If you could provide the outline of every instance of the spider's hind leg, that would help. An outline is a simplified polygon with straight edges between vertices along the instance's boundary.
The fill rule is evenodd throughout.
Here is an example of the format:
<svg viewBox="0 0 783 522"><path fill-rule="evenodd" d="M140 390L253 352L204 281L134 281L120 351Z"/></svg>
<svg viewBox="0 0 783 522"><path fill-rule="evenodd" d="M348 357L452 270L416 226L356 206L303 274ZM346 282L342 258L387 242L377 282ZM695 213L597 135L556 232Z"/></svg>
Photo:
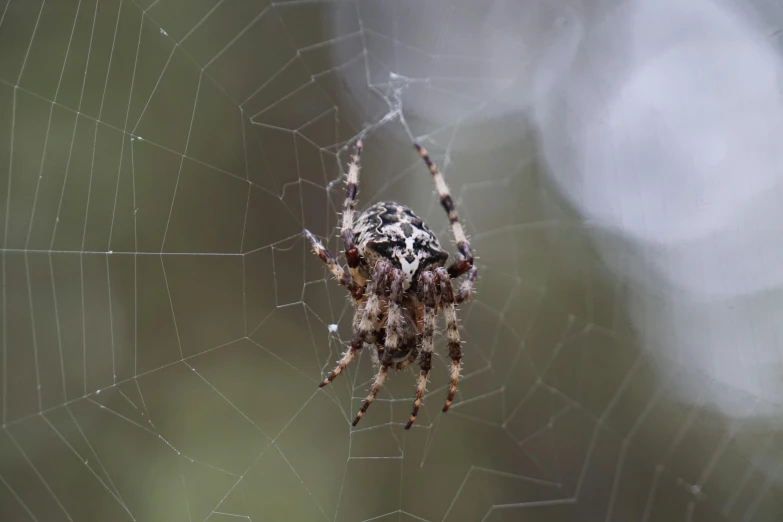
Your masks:
<svg viewBox="0 0 783 522"><path fill-rule="evenodd" d="M390 365L385 362L383 362L377 374L370 393L356 417L352 423L352 426L356 426L374 400L377 394L383 385Z"/></svg>
<svg viewBox="0 0 783 522"><path fill-rule="evenodd" d="M349 348L344 353L336 368L320 383L319 387L323 387L329 384L351 363L355 356L356 352L362 348L364 344L365 332L357 331L354 335Z"/></svg>
<svg viewBox="0 0 783 522"><path fill-rule="evenodd" d="M343 355L338 365L326 379L321 383L320 387L326 386L334 379L348 366L355 356L356 352L363 347L368 335L374 331L375 322L381 311L381 298L384 294L389 272L388 263L377 263L373 279L370 283L369 296L362 308L358 309L356 313L360 316L350 347Z"/></svg>
<svg viewBox="0 0 783 522"><path fill-rule="evenodd" d="M449 355L452 361L451 378L449 391L446 402L442 411L446 413L451 405L455 395L457 383L460 374L462 353L455 304L455 297L451 280L445 268L438 268L435 272L435 276L439 283L439 289L441 300L441 304L447 323L447 332L449 351Z"/></svg>
<svg viewBox="0 0 783 522"><path fill-rule="evenodd" d="M353 426L356 426L372 403L383 384L389 368L396 364L394 360L395 354L405 340L405 320L402 308L402 302L404 295L404 274L399 268L389 268L390 288L385 341L380 363L380 367L372 388L361 409L353 422ZM384 266L390 266L385 261Z"/></svg>
<svg viewBox="0 0 783 522"><path fill-rule="evenodd" d="M419 297L424 305L423 325L420 344L421 356L419 361L420 371L417 387L417 391L410 417L404 429L410 429L416 419L427 383L428 375L432 365L432 357L436 316L436 287L433 272L427 271L421 274L419 278Z"/></svg>

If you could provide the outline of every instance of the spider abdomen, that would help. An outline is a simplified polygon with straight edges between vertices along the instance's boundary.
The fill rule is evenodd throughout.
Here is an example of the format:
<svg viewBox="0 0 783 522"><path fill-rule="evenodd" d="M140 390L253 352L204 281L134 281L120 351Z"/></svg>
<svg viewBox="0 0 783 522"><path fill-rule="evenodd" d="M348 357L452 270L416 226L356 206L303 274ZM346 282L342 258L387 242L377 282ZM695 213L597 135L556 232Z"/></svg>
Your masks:
<svg viewBox="0 0 783 522"><path fill-rule="evenodd" d="M394 267L403 271L408 286L415 281L418 274L426 270L432 270L445 265L449 255L441 246L436 236L421 218L409 208L396 202L386 201L374 204L365 210L358 218L354 227L354 240L361 256L360 271L365 278L369 279L375 264L380 260L386 260Z"/></svg>

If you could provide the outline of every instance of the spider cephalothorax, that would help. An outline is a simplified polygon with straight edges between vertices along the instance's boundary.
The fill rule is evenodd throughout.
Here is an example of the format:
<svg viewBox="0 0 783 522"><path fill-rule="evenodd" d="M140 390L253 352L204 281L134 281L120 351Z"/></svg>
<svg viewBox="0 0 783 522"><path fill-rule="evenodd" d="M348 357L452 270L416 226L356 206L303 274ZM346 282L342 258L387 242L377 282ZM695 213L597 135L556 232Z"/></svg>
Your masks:
<svg viewBox="0 0 783 522"><path fill-rule="evenodd" d="M354 220L358 183L359 163L363 142L359 139L347 177L346 196L341 230L349 272L345 272L332 255L309 231L304 230L315 252L328 266L338 281L351 291L356 307L353 323L353 336L350 346L335 369L320 385L325 386L341 373L365 344L375 344L379 366L378 373L369 395L353 423L357 424L372 402L383 384L389 368L401 369L418 360L420 372L415 401L406 429L410 428L416 418L431 367L436 315L441 309L446 317L449 354L452 362L451 383L443 412L447 411L454 399L462 355L455 306L468 298L477 275L470 244L466 238L443 177L422 147L415 145L433 176L441 203L448 215L457 245L457 260L446 269L445 264L449 256L427 225L407 207L395 202L383 202L372 205ZM454 291L452 280L465 275L458 292Z"/></svg>

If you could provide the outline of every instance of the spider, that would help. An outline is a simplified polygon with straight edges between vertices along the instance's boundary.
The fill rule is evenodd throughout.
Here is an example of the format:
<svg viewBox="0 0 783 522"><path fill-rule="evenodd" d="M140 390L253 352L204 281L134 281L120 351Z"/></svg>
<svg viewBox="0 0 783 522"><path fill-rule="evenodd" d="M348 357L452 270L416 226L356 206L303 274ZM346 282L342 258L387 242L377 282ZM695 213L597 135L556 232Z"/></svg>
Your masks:
<svg viewBox="0 0 783 522"><path fill-rule="evenodd" d="M319 386L326 386L346 368L365 344L375 345L379 368L370 392L352 424L356 426L371 404L382 386L390 368L400 370L418 360L420 371L413 408L405 429L409 429L416 419L431 367L436 317L441 309L446 317L449 354L452 362L450 385L443 412L448 411L454 397L459 376L462 353L455 305L468 300L477 275L472 248L464 233L446 183L425 149L418 144L413 143L432 174L441 204L447 213L458 251L455 262L445 268L449 256L429 227L410 208L395 202L387 201L373 204L354 220L357 201L359 171L363 140L358 139L348 172L341 230L348 269L347 273L328 250L308 230L304 231L316 254L323 260L339 283L349 290L355 306L352 341L336 367ZM463 280L456 294L451 281L463 276Z"/></svg>

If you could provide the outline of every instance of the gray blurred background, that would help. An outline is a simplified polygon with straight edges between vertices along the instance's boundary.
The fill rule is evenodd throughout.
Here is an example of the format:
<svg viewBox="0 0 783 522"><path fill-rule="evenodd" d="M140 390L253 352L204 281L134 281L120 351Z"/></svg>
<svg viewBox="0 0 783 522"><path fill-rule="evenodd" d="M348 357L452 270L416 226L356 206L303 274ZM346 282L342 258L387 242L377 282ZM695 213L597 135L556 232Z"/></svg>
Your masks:
<svg viewBox="0 0 783 522"><path fill-rule="evenodd" d="M779 133L779 6L768 3L616 1L465 1L0 0L0 218L2 222L2 344L0 458L0 521L512 521L778 521L783 517L783 472L780 248ZM480 276L474 298L460 309L465 367L454 407L443 415L447 370L443 337L417 425L403 431L415 392L414 371L394 373L357 429L350 426L374 373L368 351L328 388L317 388L351 338L352 305L301 236L307 227L340 253L336 230L344 194L342 176L357 136L366 135L359 208L382 199L398 200L422 215L450 248L453 244L428 173L410 144L420 139L441 165L477 254Z"/></svg>

